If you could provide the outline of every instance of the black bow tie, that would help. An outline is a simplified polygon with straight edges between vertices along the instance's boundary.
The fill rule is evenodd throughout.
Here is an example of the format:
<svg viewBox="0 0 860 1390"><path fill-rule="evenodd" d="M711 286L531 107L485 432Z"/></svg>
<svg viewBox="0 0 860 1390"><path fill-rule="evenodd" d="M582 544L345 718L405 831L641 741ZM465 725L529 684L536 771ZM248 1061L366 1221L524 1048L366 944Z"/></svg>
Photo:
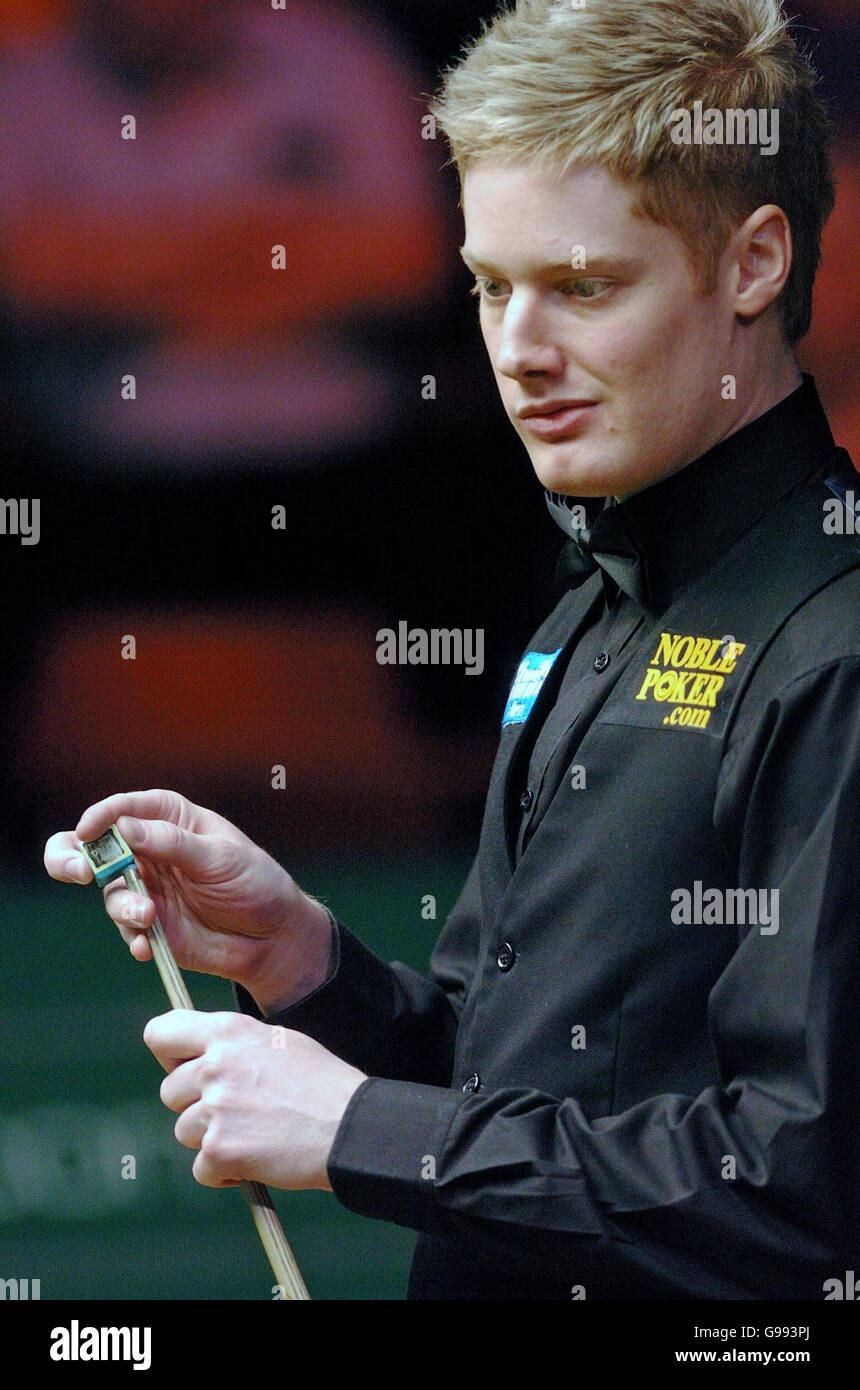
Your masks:
<svg viewBox="0 0 860 1390"><path fill-rule="evenodd" d="M570 540L558 559L557 580L572 588L578 587L599 568L622 590L643 607L649 606L651 596L647 568L647 559L626 524L624 510L612 499L572 498L546 490L545 496L550 514ZM580 524L584 512L587 524Z"/></svg>

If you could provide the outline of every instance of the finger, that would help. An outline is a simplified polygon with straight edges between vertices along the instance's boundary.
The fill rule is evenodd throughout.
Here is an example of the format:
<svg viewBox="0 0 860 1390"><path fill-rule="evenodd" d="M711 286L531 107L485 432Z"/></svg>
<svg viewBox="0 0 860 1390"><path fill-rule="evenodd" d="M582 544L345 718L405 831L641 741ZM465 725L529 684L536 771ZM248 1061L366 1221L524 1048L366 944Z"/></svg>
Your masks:
<svg viewBox="0 0 860 1390"><path fill-rule="evenodd" d="M163 789L148 789L150 790L118 793L93 804L82 815L76 828L77 835L83 840L93 840L103 833L123 815L138 816L148 819L162 819L177 823L183 819L187 824L191 819L190 812L194 809L188 801L178 793Z"/></svg>
<svg viewBox="0 0 860 1390"><path fill-rule="evenodd" d="M117 927L132 956L141 963L153 959L151 944L146 931L154 923L156 912L155 905L148 897L130 892L120 879L106 887L103 894L106 912ZM138 920L138 909L142 910L142 921Z"/></svg>
<svg viewBox="0 0 860 1390"><path fill-rule="evenodd" d="M204 1107L198 1104L194 1104L180 1115L174 1126L174 1133L176 1138L184 1147L200 1151L207 1129L207 1122L204 1112Z"/></svg>
<svg viewBox="0 0 860 1390"><path fill-rule="evenodd" d="M149 929L153 925L156 914L155 904L150 897L130 891L119 879L106 890L104 895L106 911L113 922L120 928L126 941L130 942L132 938L131 932ZM131 929L127 935L125 928Z"/></svg>
<svg viewBox="0 0 860 1390"><path fill-rule="evenodd" d="M93 872L88 862L80 851L80 842L74 832L60 832L48 838L44 853L44 865L49 875L58 881L65 882L90 883L93 878Z"/></svg>
<svg viewBox="0 0 860 1390"><path fill-rule="evenodd" d="M178 1066L163 1079L160 1088L160 1097L164 1105L172 1111L180 1113L193 1106L202 1098L202 1080L199 1067L194 1061L186 1061Z"/></svg>
<svg viewBox="0 0 860 1390"><path fill-rule="evenodd" d="M150 937L145 933L140 932L133 935L127 942L131 955L140 963L151 961L154 957ZM122 935L126 936L124 930Z"/></svg>
<svg viewBox="0 0 860 1390"><path fill-rule="evenodd" d="M220 837L215 837L210 834L198 834L185 829L168 820L141 820L123 814L117 821L117 828L136 856L140 855L156 864L164 864L198 878L204 878L210 874L222 874L225 869L224 851L226 842Z"/></svg>
<svg viewBox="0 0 860 1390"><path fill-rule="evenodd" d="M185 1010L173 1010L149 1021L144 1029L143 1040L157 1058L166 1071L171 1071L182 1062L200 1056L215 1038L223 1035L236 1016L228 1013L208 1013Z"/></svg>
<svg viewBox="0 0 860 1390"><path fill-rule="evenodd" d="M194 1178L202 1185L212 1187L227 1187L239 1185L242 1179L225 1177L223 1163L214 1159L202 1147L193 1164L192 1171Z"/></svg>

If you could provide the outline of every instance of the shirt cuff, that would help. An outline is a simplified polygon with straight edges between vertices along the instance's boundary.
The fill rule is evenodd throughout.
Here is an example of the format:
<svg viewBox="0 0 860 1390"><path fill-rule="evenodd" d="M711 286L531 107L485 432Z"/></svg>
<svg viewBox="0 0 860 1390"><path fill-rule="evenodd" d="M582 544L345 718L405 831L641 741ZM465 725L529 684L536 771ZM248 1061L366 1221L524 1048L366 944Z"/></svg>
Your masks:
<svg viewBox="0 0 860 1390"><path fill-rule="evenodd" d="M232 981L235 998L240 1011L265 1022L293 1028L299 1031L309 1032L307 1028L302 1028L297 1024L288 1021L300 1008L312 1001L333 982L339 971L341 956L341 941L340 934L343 929L329 909L325 908L332 927L332 940L327 978L314 990L302 999L282 1010L267 1014L262 1012L249 992L238 983Z"/></svg>
<svg viewBox="0 0 860 1390"><path fill-rule="evenodd" d="M298 1031L312 1037L336 1055L367 1074L377 1074L386 1068L390 1060L392 1025L394 1013L394 976L390 966L379 958L329 912L333 926L333 968L329 978L303 999L274 1014L263 1015L252 998L242 986L233 984L239 1010L264 1022Z"/></svg>
<svg viewBox="0 0 860 1390"><path fill-rule="evenodd" d="M341 1204L355 1213L425 1231L438 1231L445 1221L435 1197L436 1172L442 1168L442 1150L455 1113L466 1098L461 1092L435 1086L371 1077L362 1083L351 1098L334 1139L327 1166L332 1191Z"/></svg>

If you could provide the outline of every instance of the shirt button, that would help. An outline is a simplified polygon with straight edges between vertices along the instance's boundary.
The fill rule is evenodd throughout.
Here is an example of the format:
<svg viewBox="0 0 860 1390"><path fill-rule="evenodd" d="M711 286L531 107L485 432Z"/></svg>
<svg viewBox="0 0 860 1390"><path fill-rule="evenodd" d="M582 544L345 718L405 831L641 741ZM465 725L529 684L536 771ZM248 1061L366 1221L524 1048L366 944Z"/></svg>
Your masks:
<svg viewBox="0 0 860 1390"><path fill-rule="evenodd" d="M472 1094L479 1090L481 1084L481 1080L478 1074L474 1072L462 1086L463 1093Z"/></svg>
<svg viewBox="0 0 860 1390"><path fill-rule="evenodd" d="M533 792L528 788L523 791L520 797L520 806L523 811L528 811L533 803Z"/></svg>
<svg viewBox="0 0 860 1390"><path fill-rule="evenodd" d="M593 668L595 672L600 673L606 669L610 663L610 656L605 650L598 654L593 663Z"/></svg>
<svg viewBox="0 0 860 1390"><path fill-rule="evenodd" d="M497 964L499 969L504 972L510 971L515 961L516 954L512 944L506 941L499 950L497 958Z"/></svg>

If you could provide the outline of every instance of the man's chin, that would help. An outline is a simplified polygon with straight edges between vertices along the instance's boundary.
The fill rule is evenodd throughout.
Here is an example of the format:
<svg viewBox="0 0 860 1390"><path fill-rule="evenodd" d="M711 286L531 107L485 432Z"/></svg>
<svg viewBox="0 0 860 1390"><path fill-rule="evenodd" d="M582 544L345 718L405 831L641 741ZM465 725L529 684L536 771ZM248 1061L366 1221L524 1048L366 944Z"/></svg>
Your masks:
<svg viewBox="0 0 860 1390"><path fill-rule="evenodd" d="M631 490L630 477L625 478L623 469L613 467L605 460L564 458L560 450L556 457L543 450L539 452L529 450L531 462L537 477L544 488L562 495L582 497L604 497Z"/></svg>

